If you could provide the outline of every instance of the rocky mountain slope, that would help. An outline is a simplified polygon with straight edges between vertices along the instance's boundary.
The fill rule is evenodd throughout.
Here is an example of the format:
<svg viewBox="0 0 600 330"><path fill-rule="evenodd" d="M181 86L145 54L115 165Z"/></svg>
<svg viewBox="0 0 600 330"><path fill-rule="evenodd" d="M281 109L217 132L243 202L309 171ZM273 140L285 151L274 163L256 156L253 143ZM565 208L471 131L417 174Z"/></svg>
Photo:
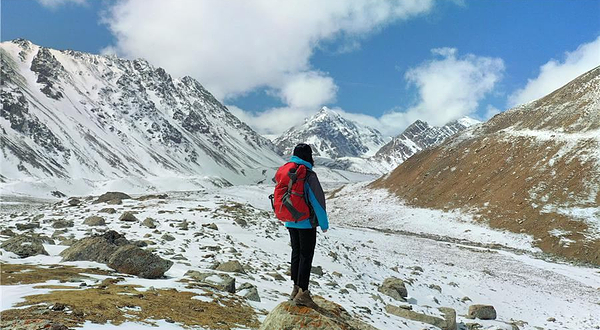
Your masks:
<svg viewBox="0 0 600 330"><path fill-rule="evenodd" d="M600 67L597 67L543 98L517 107L496 116L486 123L460 133L439 146L419 153L404 162L390 174L373 183L372 188L387 188L408 203L423 207L466 210L476 215L477 220L495 227L532 235L537 246L547 252L600 265Z"/></svg>
<svg viewBox="0 0 600 330"><path fill-rule="evenodd" d="M418 120L412 124L402 133L394 138L380 149L377 152L373 157L374 161L384 166L389 170L393 169L410 157L418 152L435 146L441 143L447 138L472 126L481 122L468 117L463 118L453 121L441 127L432 126L423 121Z"/></svg>
<svg viewBox="0 0 600 330"><path fill-rule="evenodd" d="M3 103L0 117L2 161L1 180L3 184L19 184L34 180L45 182L62 180L74 186L91 186L94 181L129 178L162 178L196 176L216 184L257 182L268 177L266 173L282 163L272 143L259 135L233 115L197 81L190 77L175 79L162 69L154 67L144 60L128 60L73 51L61 51L38 46L26 40L15 40L0 44L2 85L1 94Z"/></svg>
<svg viewBox="0 0 600 330"><path fill-rule="evenodd" d="M368 127L347 119L343 117L338 113L324 106L318 113L311 117L306 119L303 124L292 128L274 140L275 145L280 149L283 155L289 155L292 153L294 146L301 142L309 143L313 149L313 155L333 159L343 157L368 157L374 155L387 141L380 132L375 129Z"/></svg>

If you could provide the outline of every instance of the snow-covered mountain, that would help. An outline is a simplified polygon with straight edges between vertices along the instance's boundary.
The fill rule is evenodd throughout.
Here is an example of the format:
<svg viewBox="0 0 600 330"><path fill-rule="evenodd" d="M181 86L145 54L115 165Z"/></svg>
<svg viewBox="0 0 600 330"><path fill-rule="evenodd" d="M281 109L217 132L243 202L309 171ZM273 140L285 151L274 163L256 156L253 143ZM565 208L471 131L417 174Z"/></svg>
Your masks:
<svg viewBox="0 0 600 330"><path fill-rule="evenodd" d="M347 119L343 117L338 113L324 106L320 111L310 118L307 118L303 124L293 127L273 141L285 156L292 153L294 146L301 142L309 143L313 150L314 156L329 158L333 159L343 157L368 157L374 155L387 141L385 137L377 130Z"/></svg>
<svg viewBox="0 0 600 330"><path fill-rule="evenodd" d="M4 184L34 180L104 180L130 177L147 178L153 177L206 176L213 180L235 183L253 183L265 178L267 170L280 165L282 161L272 143L259 135L233 115L197 81L190 77L175 79L162 69L154 67L144 60L128 60L73 51L61 51L38 46L26 40L20 39L0 44L2 62L2 111L0 116L2 160L1 180Z"/></svg>
<svg viewBox="0 0 600 330"><path fill-rule="evenodd" d="M393 169L416 153L439 144L449 137L472 126L481 123L469 117L464 117L440 127L430 125L426 122L418 120L412 124L401 134L393 138L390 142L385 145L372 157L372 161L378 164L389 171Z"/></svg>

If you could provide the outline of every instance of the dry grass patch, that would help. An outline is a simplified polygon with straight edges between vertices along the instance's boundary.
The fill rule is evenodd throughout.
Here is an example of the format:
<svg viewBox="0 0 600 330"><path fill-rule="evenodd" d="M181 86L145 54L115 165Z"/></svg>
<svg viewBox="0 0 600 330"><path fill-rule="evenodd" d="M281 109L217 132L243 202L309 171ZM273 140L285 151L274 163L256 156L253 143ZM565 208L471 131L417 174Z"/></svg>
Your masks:
<svg viewBox="0 0 600 330"><path fill-rule="evenodd" d="M198 326L210 329L257 328L259 324L254 309L237 297L217 295L215 301L207 302L195 299L198 293L166 289L139 291L139 286L115 284L118 280L108 279L96 287L77 290L67 290L53 291L46 294L35 295L24 297L25 301L16 305L19 309L4 310L1 314L2 321L34 319L42 318L61 323L69 327L82 326L87 320L95 323L104 324L109 322L115 325L119 325L125 322L137 322L155 325L157 320L164 320L179 323L186 327Z"/></svg>
<svg viewBox="0 0 600 330"><path fill-rule="evenodd" d="M59 265L52 265L45 267L31 265L17 264L10 264L0 263L0 285L30 284L39 283L44 283L50 280L57 280L62 283L77 279L91 279L91 277L84 274L109 275L113 272L99 269L85 268L79 268L71 266Z"/></svg>

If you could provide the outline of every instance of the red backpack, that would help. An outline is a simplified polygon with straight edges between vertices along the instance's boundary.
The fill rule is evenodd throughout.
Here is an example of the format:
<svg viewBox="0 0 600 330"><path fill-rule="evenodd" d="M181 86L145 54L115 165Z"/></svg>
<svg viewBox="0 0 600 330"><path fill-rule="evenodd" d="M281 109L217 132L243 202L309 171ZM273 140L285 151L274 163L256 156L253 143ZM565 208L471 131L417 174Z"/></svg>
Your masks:
<svg viewBox="0 0 600 330"><path fill-rule="evenodd" d="M270 196L273 208L278 219L284 222L295 222L306 219L310 217L310 209L304 194L304 185L307 174L307 170L306 166L297 164L290 161L279 168L275 175L276 187L273 195Z"/></svg>

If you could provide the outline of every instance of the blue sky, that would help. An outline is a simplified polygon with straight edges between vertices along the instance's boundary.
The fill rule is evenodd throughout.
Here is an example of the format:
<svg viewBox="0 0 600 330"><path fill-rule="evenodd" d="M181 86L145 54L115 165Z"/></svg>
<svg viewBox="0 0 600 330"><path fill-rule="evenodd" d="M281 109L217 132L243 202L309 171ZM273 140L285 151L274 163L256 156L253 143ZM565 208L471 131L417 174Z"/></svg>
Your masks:
<svg viewBox="0 0 600 330"><path fill-rule="evenodd" d="M281 5L266 9L258 4L245 5L238 12L239 2L231 1L227 10L202 1L178 1L179 5L167 7L165 0L1 0L1 41L22 37L51 48L80 50L94 53L113 52L126 57L144 57L157 66L163 66L175 76L188 75L195 77L242 118L263 133L277 133L326 105L393 135L419 116L436 124L465 114L484 119L517 103L539 95L600 63L600 1L584 0L423 1L428 6L406 9L401 0L389 6L371 7L356 2L359 10L307 1L305 8L289 10ZM203 22L195 23L195 11Z"/></svg>

